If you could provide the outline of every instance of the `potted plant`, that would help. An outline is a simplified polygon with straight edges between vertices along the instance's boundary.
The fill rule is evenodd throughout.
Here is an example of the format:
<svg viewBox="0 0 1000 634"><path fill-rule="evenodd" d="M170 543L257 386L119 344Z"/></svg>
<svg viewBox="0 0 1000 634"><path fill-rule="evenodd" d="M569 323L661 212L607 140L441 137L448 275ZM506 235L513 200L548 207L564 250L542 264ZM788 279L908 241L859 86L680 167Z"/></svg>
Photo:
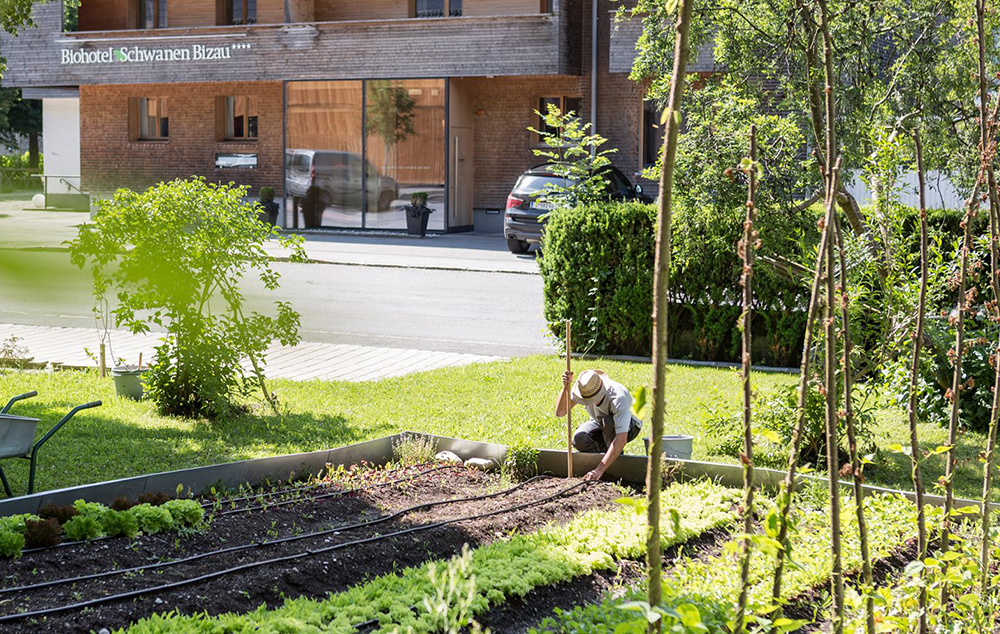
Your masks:
<svg viewBox="0 0 1000 634"><path fill-rule="evenodd" d="M408 235L417 235L425 237L428 223L429 215L433 212L427 205L428 194L424 192L416 192L411 195L411 204L404 206L401 210L406 214L407 228Z"/></svg>
<svg viewBox="0 0 1000 634"><path fill-rule="evenodd" d="M276 225L279 210L279 206L275 200L275 192L273 187L265 186L260 188L258 205L261 210L259 214L259 218L261 222L274 226Z"/></svg>
<svg viewBox="0 0 1000 634"><path fill-rule="evenodd" d="M322 216L326 206L323 199L323 193L322 188L314 185L309 187L303 200L301 205L305 228L319 228L322 224Z"/></svg>

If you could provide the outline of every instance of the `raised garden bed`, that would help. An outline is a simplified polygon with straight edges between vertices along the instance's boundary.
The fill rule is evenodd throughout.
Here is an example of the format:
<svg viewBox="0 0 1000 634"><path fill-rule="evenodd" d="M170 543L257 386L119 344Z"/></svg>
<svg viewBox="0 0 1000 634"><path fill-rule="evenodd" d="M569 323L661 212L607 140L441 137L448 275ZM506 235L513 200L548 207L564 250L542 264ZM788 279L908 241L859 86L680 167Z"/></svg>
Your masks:
<svg viewBox="0 0 1000 634"><path fill-rule="evenodd" d="M500 476L460 466L424 463L407 467L370 465L330 471L324 478L208 493L192 500L204 513L206 522L133 537L108 537L25 550L21 558L0 560L0 631L34 632L101 631L151 634L235 632L340 633L438 632L442 629L422 601L437 592L428 575L436 563L457 556L467 544L472 550L466 563L476 582L468 611L496 634L525 632L541 625L544 632L576 632L574 623L617 623L628 616L609 603L572 612L558 623L545 620L554 610L600 602L611 590L618 599L641 584L646 530L642 505L618 503L629 491L613 484L543 476L518 484ZM724 622L736 590L735 527L740 491L702 480L668 485L663 495L667 601L696 603L707 618ZM825 616L814 608L824 602L828 540L824 495L807 487L797 508L796 555L800 565L787 572L785 615L822 623ZM880 584L891 586L912 557L913 506L898 495L874 495L866 499ZM766 602L773 560L757 552L751 568L752 604ZM848 544L844 561L849 569L858 563L850 509L842 515ZM103 494L122 487L110 482L92 489ZM99 515L104 507L78 504L79 509ZM482 453L490 450L471 442L466 447ZM142 500L115 500L119 508ZM179 476L165 474L156 477L166 483ZM769 503L765 495L760 501L762 513ZM165 501L146 497L154 506ZM175 492L188 499L190 490Z"/></svg>

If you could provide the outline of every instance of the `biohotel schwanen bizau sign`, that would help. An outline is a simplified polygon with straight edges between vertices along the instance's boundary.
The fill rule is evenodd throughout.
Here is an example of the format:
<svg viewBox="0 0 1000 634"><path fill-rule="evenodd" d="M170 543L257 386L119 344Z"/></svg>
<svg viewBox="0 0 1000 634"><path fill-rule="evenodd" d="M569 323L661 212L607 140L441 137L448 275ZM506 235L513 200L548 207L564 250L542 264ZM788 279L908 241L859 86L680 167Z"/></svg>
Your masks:
<svg viewBox="0 0 1000 634"><path fill-rule="evenodd" d="M165 62L219 61L232 59L233 51L246 50L250 48L249 42L220 46L208 46L197 44L182 47L166 48L144 48L137 46L115 47L81 50L61 49L61 65L72 65L113 64L119 63L134 64Z"/></svg>

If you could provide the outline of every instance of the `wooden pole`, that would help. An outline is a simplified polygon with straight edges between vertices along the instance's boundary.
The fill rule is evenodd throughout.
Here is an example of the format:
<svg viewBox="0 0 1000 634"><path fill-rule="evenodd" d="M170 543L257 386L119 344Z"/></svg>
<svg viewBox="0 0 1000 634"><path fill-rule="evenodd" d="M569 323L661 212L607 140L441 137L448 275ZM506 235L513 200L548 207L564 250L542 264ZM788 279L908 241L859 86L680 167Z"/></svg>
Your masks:
<svg viewBox="0 0 1000 634"><path fill-rule="evenodd" d="M100 378L106 378L107 371L106 360L106 345L103 341L100 344L99 357L100 355Z"/></svg>
<svg viewBox="0 0 1000 634"><path fill-rule="evenodd" d="M567 432L567 478L571 478L574 476L573 457L573 447L572 438L573 434L570 392L572 388L571 386L565 390L566 408ZM571 320L566 320L566 340L565 344L566 358L566 370L571 373Z"/></svg>

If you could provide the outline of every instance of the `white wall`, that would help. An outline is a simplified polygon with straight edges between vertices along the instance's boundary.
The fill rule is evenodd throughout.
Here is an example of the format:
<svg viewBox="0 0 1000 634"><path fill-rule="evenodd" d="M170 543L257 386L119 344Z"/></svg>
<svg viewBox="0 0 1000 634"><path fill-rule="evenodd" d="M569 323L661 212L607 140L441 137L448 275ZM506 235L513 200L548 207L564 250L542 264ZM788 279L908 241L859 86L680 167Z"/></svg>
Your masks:
<svg viewBox="0 0 1000 634"><path fill-rule="evenodd" d="M966 201L955 188L945 175L935 171L931 171L926 174L926 203L928 208L963 209ZM900 202L904 205L915 208L919 206L918 183L916 171L902 174L899 181L901 187ZM852 183L846 188L855 198L862 207L872 202L871 192L862 179L859 173L855 173Z"/></svg>
<svg viewBox="0 0 1000 634"><path fill-rule="evenodd" d="M46 141L44 148L44 172L47 177L49 193L60 194L78 194L80 185L81 162L80 137L80 107L78 98L43 99L43 131ZM59 177L64 177L73 187L61 181Z"/></svg>

